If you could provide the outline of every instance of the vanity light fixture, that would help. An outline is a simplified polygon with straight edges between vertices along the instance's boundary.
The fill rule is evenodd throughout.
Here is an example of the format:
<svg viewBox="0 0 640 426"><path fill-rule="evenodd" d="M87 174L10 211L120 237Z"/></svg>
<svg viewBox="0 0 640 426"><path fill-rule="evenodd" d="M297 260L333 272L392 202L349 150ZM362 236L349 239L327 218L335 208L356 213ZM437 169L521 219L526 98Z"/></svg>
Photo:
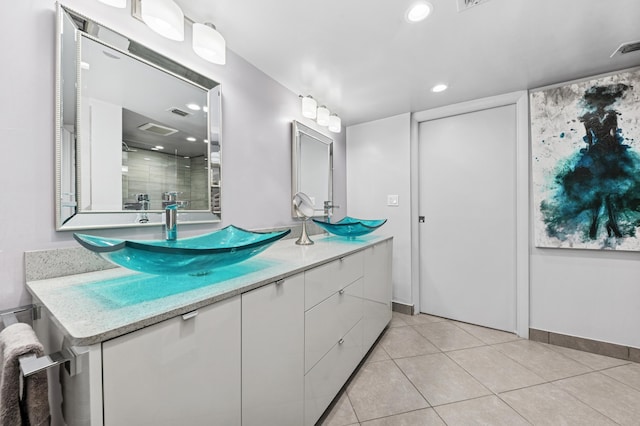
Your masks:
<svg viewBox="0 0 640 426"><path fill-rule="evenodd" d="M299 96L302 100L302 115L307 118L316 119L317 124L324 126L328 126L329 131L337 133L341 132L341 120L339 116L333 112L333 115L325 105L318 107L317 102L311 95L304 96L300 95Z"/></svg>
<svg viewBox="0 0 640 426"><path fill-rule="evenodd" d="M306 96L300 96L302 99L302 115L307 118L315 119L317 115L317 102L312 96L308 95Z"/></svg>
<svg viewBox="0 0 640 426"><path fill-rule="evenodd" d="M322 126L328 126L329 124L330 111L329 110L326 106L323 105L317 108L317 123Z"/></svg>
<svg viewBox="0 0 640 426"><path fill-rule="evenodd" d="M335 133L340 133L341 131L341 120L339 116L334 113L329 116L329 119L328 130Z"/></svg>
<svg viewBox="0 0 640 426"><path fill-rule="evenodd" d="M195 53L206 61L222 65L226 64L226 41L212 23L198 23L184 15L181 8L172 0L132 0L132 16L143 21L154 31L172 40L184 41L184 25L185 19L192 24L192 47Z"/></svg>
<svg viewBox="0 0 640 426"><path fill-rule="evenodd" d="M431 14L433 7L430 2L422 1L418 1L411 6L407 11L406 16L407 21L412 22L412 23L421 21L427 18Z"/></svg>
<svg viewBox="0 0 640 426"><path fill-rule="evenodd" d="M197 55L211 63L223 65L226 63L226 42L222 35L218 32L213 24L209 23L194 23L192 30L192 45L193 49Z"/></svg>
<svg viewBox="0 0 640 426"><path fill-rule="evenodd" d="M432 92L437 93L445 91L448 87L446 84L436 84L431 90Z"/></svg>

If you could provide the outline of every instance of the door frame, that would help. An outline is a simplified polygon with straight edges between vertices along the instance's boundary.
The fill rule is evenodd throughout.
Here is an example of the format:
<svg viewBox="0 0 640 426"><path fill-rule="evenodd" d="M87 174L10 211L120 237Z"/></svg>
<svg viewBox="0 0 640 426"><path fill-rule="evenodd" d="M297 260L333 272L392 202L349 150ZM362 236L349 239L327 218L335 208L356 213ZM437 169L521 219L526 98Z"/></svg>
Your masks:
<svg viewBox="0 0 640 426"><path fill-rule="evenodd" d="M528 91L519 91L502 95L465 102L413 113L411 119L411 215L412 219L411 226L412 241L411 246L412 303L416 312L420 312L420 280L419 207L419 123L497 107L516 105L516 255L516 301L516 332L519 337L529 338L529 289L530 273L529 269L530 225L530 186L529 102Z"/></svg>

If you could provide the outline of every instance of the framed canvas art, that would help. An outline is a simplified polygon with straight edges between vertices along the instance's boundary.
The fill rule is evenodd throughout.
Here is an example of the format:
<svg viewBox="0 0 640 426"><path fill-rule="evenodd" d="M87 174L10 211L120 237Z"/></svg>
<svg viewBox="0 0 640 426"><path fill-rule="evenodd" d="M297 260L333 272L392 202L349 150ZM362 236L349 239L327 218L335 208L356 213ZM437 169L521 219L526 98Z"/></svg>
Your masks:
<svg viewBox="0 0 640 426"><path fill-rule="evenodd" d="M534 239L537 247L625 250L640 251L640 69L537 91L530 93L533 198L534 208Z"/></svg>

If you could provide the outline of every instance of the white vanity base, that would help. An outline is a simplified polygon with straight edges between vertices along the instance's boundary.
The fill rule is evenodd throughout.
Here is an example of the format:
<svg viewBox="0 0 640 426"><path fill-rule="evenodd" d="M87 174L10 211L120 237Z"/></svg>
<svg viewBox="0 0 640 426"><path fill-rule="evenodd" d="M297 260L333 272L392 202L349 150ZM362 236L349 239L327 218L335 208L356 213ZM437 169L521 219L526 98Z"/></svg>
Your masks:
<svg viewBox="0 0 640 426"><path fill-rule="evenodd" d="M255 259L271 266L260 272L233 279L233 283L222 282L194 293L194 299L184 304L184 295L137 306L139 311L155 308L135 322L124 323L117 317L118 311L143 316L132 307L106 308L93 316L63 308L56 301L78 296L79 287L89 285L80 275L28 283L35 300L44 306L42 319L36 321L35 328L48 350L57 350L68 341L78 353L79 373L72 377L62 370L62 410L67 425L164 425L187 424L310 426L318 420L391 319L391 269L392 241L390 237L371 236L361 240L343 240L332 237L317 238L313 247L296 247L292 240L281 241ZM175 315L161 312L163 304L179 301L183 306L164 308ZM95 330L94 334L73 335L69 330ZM60 389L56 375L50 374L51 387ZM59 415L54 414L52 425L62 424ZM86 322L112 323L110 327ZM78 305L86 306L89 300L79 300ZM97 273L84 274L94 280ZM73 318L73 323L65 323L65 319ZM52 404L54 413L60 405Z"/></svg>

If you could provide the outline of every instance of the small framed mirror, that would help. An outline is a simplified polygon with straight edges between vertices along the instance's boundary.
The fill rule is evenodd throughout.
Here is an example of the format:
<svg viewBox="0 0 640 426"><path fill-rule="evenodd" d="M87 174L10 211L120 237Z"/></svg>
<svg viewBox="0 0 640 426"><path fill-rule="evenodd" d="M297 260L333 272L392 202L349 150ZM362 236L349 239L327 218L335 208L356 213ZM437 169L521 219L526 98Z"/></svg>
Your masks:
<svg viewBox="0 0 640 426"><path fill-rule="evenodd" d="M57 14L56 69L56 230L65 230L162 225L165 205L176 203L180 205L178 216L181 223L217 222L221 219L220 195L221 95L219 83L195 72L102 25L58 4Z"/></svg>
<svg viewBox="0 0 640 426"><path fill-rule="evenodd" d="M330 207L333 203L333 139L297 121L293 121L292 126L292 197L299 192L303 192L310 198L315 212L314 216L327 216L330 212ZM296 212L292 208L292 216L297 218Z"/></svg>

